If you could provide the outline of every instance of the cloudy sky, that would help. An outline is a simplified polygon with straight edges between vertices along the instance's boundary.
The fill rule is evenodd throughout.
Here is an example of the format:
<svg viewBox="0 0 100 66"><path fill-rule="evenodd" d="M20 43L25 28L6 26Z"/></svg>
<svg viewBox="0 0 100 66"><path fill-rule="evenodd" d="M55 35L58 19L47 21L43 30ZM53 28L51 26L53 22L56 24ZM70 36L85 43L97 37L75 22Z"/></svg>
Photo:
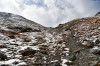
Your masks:
<svg viewBox="0 0 100 66"><path fill-rule="evenodd" d="M85 17L94 16L99 10L100 12L100 0L0 0L0 10L1 12L5 12L17 14L34 21L45 26L52 27L54 27L58 25L58 24L65 23L76 18L80 18Z"/></svg>

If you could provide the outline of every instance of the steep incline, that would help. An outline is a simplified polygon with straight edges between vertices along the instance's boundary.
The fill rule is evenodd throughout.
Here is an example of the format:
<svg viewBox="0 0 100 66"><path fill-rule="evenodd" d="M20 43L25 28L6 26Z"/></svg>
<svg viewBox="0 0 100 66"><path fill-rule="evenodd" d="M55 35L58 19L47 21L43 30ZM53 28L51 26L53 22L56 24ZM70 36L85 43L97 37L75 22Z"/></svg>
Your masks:
<svg viewBox="0 0 100 66"><path fill-rule="evenodd" d="M60 24L58 27L54 28L48 28L31 21L26 19L21 16L16 15L9 13L0 12L0 66L6 65L11 66L71 66L100 66L100 17L97 16L93 17L89 17L76 19L71 21L64 24Z"/></svg>
<svg viewBox="0 0 100 66"><path fill-rule="evenodd" d="M45 27L32 21L25 18L21 16L9 13L1 12L0 13L0 29L7 30L7 29L10 30L17 32L22 32L33 31L38 30L39 32L40 29L44 29Z"/></svg>
<svg viewBox="0 0 100 66"><path fill-rule="evenodd" d="M65 44L61 39L59 35L52 34L48 31L50 31L50 28L47 28L31 21L24 18L20 16L8 13L0 13L0 66L59 66L61 65L66 66L65 62L67 62L67 59L66 58L68 54L69 50L70 49L66 48Z"/></svg>
<svg viewBox="0 0 100 66"><path fill-rule="evenodd" d="M98 64L100 64L99 58L100 54L100 17L86 17L88 18L84 18L73 20L67 23L59 25L60 26L56 27L55 31L57 31L57 33L61 33L62 35L64 34L68 34L64 36L66 36L66 37L62 38L66 40L66 46L71 49L69 50L71 55L75 54L74 55L78 58L75 60L75 65L73 66L92 66Z"/></svg>

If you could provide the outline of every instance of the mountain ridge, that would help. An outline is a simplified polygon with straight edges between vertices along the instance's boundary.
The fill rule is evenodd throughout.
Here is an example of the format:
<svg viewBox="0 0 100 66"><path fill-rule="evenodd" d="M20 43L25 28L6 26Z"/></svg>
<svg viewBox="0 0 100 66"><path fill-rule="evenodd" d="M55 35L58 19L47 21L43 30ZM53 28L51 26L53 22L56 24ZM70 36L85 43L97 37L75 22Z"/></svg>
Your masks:
<svg viewBox="0 0 100 66"><path fill-rule="evenodd" d="M14 18L14 16L17 21L17 19L20 20L20 19L26 21L27 23L27 20L30 24L34 23L32 24L38 24L35 22L30 20L18 15L10 13L2 12L0 12L0 17L3 18L9 18L7 19L12 18ZM39 23L38 25L40 25Z"/></svg>

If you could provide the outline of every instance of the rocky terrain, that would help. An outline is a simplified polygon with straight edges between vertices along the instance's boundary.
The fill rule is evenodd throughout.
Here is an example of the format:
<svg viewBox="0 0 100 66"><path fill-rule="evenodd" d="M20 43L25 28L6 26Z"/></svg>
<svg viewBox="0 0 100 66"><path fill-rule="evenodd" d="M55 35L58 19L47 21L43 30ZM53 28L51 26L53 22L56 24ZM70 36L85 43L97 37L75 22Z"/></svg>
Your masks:
<svg viewBox="0 0 100 66"><path fill-rule="evenodd" d="M0 66L100 66L100 27L100 20L99 13L96 14L96 16L92 17L81 18L73 20L64 24L61 24L55 28L53 28L45 27L32 21L25 18L21 16L8 13L0 12Z"/></svg>

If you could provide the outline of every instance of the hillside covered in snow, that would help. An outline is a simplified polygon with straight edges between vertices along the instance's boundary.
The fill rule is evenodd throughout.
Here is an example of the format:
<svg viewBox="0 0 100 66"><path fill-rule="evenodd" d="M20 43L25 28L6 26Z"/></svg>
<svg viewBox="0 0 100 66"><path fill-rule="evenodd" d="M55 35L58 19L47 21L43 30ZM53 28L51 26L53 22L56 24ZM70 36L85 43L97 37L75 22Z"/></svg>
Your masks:
<svg viewBox="0 0 100 66"><path fill-rule="evenodd" d="M73 20L64 24L60 24L60 25L54 28L51 28L43 26L25 18L21 16L8 13L0 12L0 66L100 66L100 18L97 13L96 15L98 16L91 17L81 18Z"/></svg>

